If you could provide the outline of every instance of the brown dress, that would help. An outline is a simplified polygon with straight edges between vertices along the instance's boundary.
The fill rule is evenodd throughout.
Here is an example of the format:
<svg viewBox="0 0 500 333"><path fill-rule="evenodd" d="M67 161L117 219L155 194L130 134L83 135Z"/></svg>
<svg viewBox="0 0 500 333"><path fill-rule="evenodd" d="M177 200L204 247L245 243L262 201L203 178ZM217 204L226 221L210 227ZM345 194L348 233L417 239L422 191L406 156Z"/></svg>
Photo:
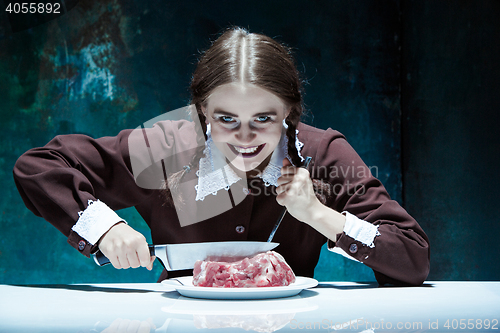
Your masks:
<svg viewBox="0 0 500 333"><path fill-rule="evenodd" d="M272 186L266 186L260 178L237 182L230 187L230 193L246 193L242 201L221 214L197 223L181 226L175 208L165 204L159 190L139 187L133 174L129 150L129 137L132 130L124 130L114 137L92 138L82 135L59 135L43 147L31 149L19 158L14 168L14 179L26 206L34 213L46 219L68 237L68 243L87 257L96 247L71 229L79 218L79 212L84 211L90 200L100 200L114 210L134 206L150 227L153 244L238 240L251 240L266 241L283 208L277 204ZM346 211L379 227L372 248L344 233L329 241L329 247L338 246L346 253L373 269L379 284L398 284L421 285L428 275L430 254L428 238L417 222L395 201L391 200L382 183L370 174L367 167L342 134L331 129L322 130L300 123L298 137L304 145L300 154L313 157L314 164L310 171L312 176L329 183L332 190L326 205L339 212ZM273 240L281 244L276 249L287 261L297 276L312 277L323 245L328 239L308 225L286 214ZM159 154L189 146L195 138L192 125L188 122L165 121L145 131L149 142L154 142ZM209 195L202 201L197 201L196 206L201 210L214 204L216 196ZM186 158L178 158L175 168L180 169L190 161ZM168 272L169 277L191 274L184 272ZM184 193L188 200L195 195L194 187L191 193ZM189 177L196 178L196 170L190 170ZM168 277L165 270L159 279Z"/></svg>

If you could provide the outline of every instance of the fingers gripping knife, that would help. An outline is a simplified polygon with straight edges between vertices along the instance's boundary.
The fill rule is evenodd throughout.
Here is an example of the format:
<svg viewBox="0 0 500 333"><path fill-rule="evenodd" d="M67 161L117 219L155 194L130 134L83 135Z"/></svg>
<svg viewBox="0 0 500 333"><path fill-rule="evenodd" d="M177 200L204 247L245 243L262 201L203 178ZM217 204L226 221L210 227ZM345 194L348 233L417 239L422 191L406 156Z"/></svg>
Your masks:
<svg viewBox="0 0 500 333"><path fill-rule="evenodd" d="M267 242L271 242L278 228L287 212L287 208L285 207L282 212L268 238ZM307 156L305 159L304 164L300 167L307 169L312 159L311 157Z"/></svg>
<svg viewBox="0 0 500 333"><path fill-rule="evenodd" d="M157 257L164 266L166 270L171 271L187 269L193 269L194 263L198 260L204 260L214 258L239 258L250 257L262 252L265 252L273 249L280 244L276 243L247 241L229 241L227 242L213 242L191 243L175 244L153 245L149 245L150 254ZM102 266L110 263L110 260L99 250L92 255L97 265Z"/></svg>

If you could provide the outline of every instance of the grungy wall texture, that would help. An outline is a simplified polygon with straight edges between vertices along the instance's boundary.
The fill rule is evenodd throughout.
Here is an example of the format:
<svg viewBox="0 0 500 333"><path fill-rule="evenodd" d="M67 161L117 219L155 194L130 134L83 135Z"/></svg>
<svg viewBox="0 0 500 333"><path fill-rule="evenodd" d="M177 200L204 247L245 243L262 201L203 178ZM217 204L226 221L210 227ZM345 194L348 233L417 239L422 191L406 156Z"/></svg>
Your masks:
<svg viewBox="0 0 500 333"><path fill-rule="evenodd" d="M28 30L12 33L6 15L0 16L0 212L0 283L155 282L160 269L158 263L152 273L144 269L117 271L110 267L100 268L71 248L57 230L25 208L14 186L11 171L17 157L30 148L43 145L57 134L82 133L95 137L114 135L123 128L134 128L151 118L189 103L188 84L198 55L221 30L230 25L239 25L277 38L294 48L297 62L305 80L305 100L309 112L303 121L321 128L331 127L341 131L385 185L392 197L402 203L419 221L431 239L432 259L430 279L499 279L499 270L488 264L499 251L493 232L498 233L498 219L493 214L494 189L498 186L498 175L491 172L498 155L493 125L499 103L494 93L499 87L497 56L499 1L370 1L254 1L250 4L242 2L104 0L100 1L80 1L66 15ZM372 271L362 265L324 251L315 273L317 280L374 281ZM135 228L150 238L147 226L132 208L118 212ZM473 180L469 171L476 170L475 157L481 161ZM483 189L473 188L477 181L485 182Z"/></svg>
<svg viewBox="0 0 500 333"><path fill-rule="evenodd" d="M500 144L498 126L500 118L500 21L500 1L402 1L404 35L402 46L402 57L403 165L403 190L405 207L420 221L425 221L425 230L431 237L431 277L452 280L498 280L500 276L500 266L495 263L500 247L497 239L500 234L500 219L496 211L499 197L500 175L498 171Z"/></svg>

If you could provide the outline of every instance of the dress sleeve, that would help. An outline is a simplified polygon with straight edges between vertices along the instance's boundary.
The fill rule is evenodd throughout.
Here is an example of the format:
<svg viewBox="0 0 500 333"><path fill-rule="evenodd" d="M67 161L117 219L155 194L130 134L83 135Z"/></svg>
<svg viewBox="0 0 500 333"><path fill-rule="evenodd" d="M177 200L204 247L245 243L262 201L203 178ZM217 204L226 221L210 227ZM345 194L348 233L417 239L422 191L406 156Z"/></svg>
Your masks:
<svg viewBox="0 0 500 333"><path fill-rule="evenodd" d="M121 131L116 137L106 137L94 139L84 135L62 135L56 137L43 147L29 150L17 160L13 172L16 185L26 206L36 215L42 217L51 223L67 237L69 243L84 255L89 256L100 236L121 219L114 211L135 205L143 200L148 192L136 185L131 169L127 139L131 130Z"/></svg>
<svg viewBox="0 0 500 333"><path fill-rule="evenodd" d="M392 200L384 187L340 133L329 129L325 134L317 150L316 163L322 170L313 170L319 173L320 178L327 180L331 187L327 204L332 208L346 215L346 224L343 232L334 240L329 240L328 245L330 249L348 256L363 263L373 269L377 281L382 285L386 284L407 285L421 285L429 273L430 253L428 237L414 218L407 213L396 201Z"/></svg>

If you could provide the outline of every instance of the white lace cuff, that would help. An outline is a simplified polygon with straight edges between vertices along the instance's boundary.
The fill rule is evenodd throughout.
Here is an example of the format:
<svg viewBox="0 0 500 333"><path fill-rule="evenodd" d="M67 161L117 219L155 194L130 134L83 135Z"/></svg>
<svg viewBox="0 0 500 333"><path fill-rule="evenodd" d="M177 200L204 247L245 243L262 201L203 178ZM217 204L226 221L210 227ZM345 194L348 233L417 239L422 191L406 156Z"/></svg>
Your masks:
<svg viewBox="0 0 500 333"><path fill-rule="evenodd" d="M365 221L346 211L342 212L346 217L346 221L343 230L345 234L362 243L372 248L374 247L374 240L376 236L380 235L378 228L379 227Z"/></svg>
<svg viewBox="0 0 500 333"><path fill-rule="evenodd" d="M345 234L360 242L365 245L369 246L371 248L375 247L374 242L375 237L379 235L378 227L370 223L365 221L346 211L342 213L346 216L346 220L343 231ZM347 258L355 261L359 261L348 254L341 248L336 246L330 247L330 242L328 242L328 250L335 253L339 254Z"/></svg>
<svg viewBox="0 0 500 333"><path fill-rule="evenodd" d="M95 245L104 234L115 224L121 222L127 222L122 219L110 208L106 204L99 200L95 201L89 200L87 208L83 211L79 212L79 218L76 223L72 228L72 230L79 234L83 238L87 240L91 244Z"/></svg>

